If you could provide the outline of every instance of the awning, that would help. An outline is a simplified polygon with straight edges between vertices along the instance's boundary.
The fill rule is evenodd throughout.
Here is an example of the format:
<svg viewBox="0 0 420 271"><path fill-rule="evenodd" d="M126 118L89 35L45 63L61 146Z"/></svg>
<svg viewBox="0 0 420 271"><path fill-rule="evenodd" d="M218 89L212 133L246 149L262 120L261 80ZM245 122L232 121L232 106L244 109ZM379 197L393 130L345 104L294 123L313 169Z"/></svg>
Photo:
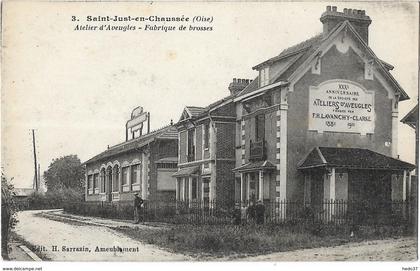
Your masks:
<svg viewBox="0 0 420 271"><path fill-rule="evenodd" d="M240 173L245 172L250 172L262 170L265 171L275 170L276 168L276 166L274 164L267 160L264 161L250 162L246 164L239 167L233 169L233 171L240 172Z"/></svg>
<svg viewBox="0 0 420 271"><path fill-rule="evenodd" d="M199 167L197 166L193 166L195 167L188 167L179 169L179 170L171 176L175 177L185 177L196 174L198 173Z"/></svg>
<svg viewBox="0 0 420 271"><path fill-rule="evenodd" d="M382 170L412 170L417 166L367 149L357 148L348 148L326 147L315 147L298 165L298 169L302 170L306 169L326 167L357 169Z"/></svg>

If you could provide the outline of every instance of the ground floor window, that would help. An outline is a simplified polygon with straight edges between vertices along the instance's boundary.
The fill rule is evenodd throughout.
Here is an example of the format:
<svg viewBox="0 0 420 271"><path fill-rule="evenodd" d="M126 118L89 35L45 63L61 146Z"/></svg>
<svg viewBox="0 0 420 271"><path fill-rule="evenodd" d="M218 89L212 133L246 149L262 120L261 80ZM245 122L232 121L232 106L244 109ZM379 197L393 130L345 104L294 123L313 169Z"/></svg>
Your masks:
<svg viewBox="0 0 420 271"><path fill-rule="evenodd" d="M99 192L99 174L97 173L93 175L93 192L94 194L98 194Z"/></svg>
<svg viewBox="0 0 420 271"><path fill-rule="evenodd" d="M137 190L137 191L141 189L141 185L142 181L141 176L141 164L136 164L131 166L131 181L132 189L133 191Z"/></svg>
<svg viewBox="0 0 420 271"><path fill-rule="evenodd" d="M123 167L122 170L121 174L122 180L122 185L127 185L128 183L128 179L129 167Z"/></svg>
<svg viewBox="0 0 420 271"><path fill-rule="evenodd" d="M87 182L88 190L88 194L93 194L93 175L88 175L88 184Z"/></svg>
<svg viewBox="0 0 420 271"><path fill-rule="evenodd" d="M102 169L100 175L100 179L101 187L100 191L101 193L105 193L105 189L106 185L105 180L105 169Z"/></svg>

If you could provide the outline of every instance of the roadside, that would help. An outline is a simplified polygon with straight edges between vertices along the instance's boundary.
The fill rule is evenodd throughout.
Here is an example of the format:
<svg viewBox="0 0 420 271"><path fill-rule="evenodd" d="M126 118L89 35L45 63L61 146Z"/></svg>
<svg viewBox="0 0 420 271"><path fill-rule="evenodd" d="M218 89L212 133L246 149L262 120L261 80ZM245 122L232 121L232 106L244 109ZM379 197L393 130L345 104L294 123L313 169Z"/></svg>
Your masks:
<svg viewBox="0 0 420 271"><path fill-rule="evenodd" d="M37 250L36 247L17 234L12 230L10 237L9 245L11 249L9 253L9 260L14 261L46 261L51 260L45 254Z"/></svg>
<svg viewBox="0 0 420 271"><path fill-rule="evenodd" d="M417 261L417 240L413 237L403 238L367 241L356 243L351 243L339 246L329 247L324 247L286 252L275 253L240 259L235 259L242 261Z"/></svg>
<svg viewBox="0 0 420 271"><path fill-rule="evenodd" d="M379 234L372 232L370 228L368 233L360 233L355 237L351 237L345 232L332 228L326 228L321 235L315 235L308 232L301 232L277 226L268 227L268 226L261 227L254 225L241 226L225 225L177 225L152 223L138 226L130 222L65 214L58 211L40 214L50 219L59 220L69 223L85 223L105 226L113 229L135 240L154 245L174 253L184 253L197 260L223 260L258 261L262 260L285 261L343 261L347 260L358 261L402 260L407 261L417 259L417 240L412 237L404 236L400 230L394 230Z"/></svg>
<svg viewBox="0 0 420 271"><path fill-rule="evenodd" d="M102 225L87 224L83 220L77 221L67 219L68 222L54 220L45 218L38 214L46 211L25 211L17 213L19 221L14 231L32 245L35 251L42 252L45 256L54 261L176 261L191 260L191 258L179 253L173 253L153 245L130 238L116 231ZM129 223L121 222L115 223L124 223L115 227L127 227ZM155 228L157 227L142 226L148 228ZM132 227L138 227L135 225L131 224ZM59 219L66 219L58 216Z"/></svg>

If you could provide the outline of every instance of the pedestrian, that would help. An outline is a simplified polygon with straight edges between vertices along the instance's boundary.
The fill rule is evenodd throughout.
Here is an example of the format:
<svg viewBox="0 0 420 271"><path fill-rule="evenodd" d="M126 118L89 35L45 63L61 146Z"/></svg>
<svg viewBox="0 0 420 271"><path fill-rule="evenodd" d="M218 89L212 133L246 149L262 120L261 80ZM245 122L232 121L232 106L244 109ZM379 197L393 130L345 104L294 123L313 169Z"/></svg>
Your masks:
<svg viewBox="0 0 420 271"><path fill-rule="evenodd" d="M259 224L264 224L265 212L265 207L261 200L259 200L258 199L257 204L255 207L256 223Z"/></svg>
<svg viewBox="0 0 420 271"><path fill-rule="evenodd" d="M241 223L241 210L240 205L239 203L235 203L235 206L233 212L232 219L232 223L235 225L240 225Z"/></svg>
<svg viewBox="0 0 420 271"><path fill-rule="evenodd" d="M134 223L137 224L140 222L140 219L143 223L143 208L144 200L140 197L139 193L135 193L134 196L135 196L134 199Z"/></svg>
<svg viewBox="0 0 420 271"><path fill-rule="evenodd" d="M254 222L256 217L255 206L254 201L251 200L249 204L250 204L247 209L247 218L249 222Z"/></svg>

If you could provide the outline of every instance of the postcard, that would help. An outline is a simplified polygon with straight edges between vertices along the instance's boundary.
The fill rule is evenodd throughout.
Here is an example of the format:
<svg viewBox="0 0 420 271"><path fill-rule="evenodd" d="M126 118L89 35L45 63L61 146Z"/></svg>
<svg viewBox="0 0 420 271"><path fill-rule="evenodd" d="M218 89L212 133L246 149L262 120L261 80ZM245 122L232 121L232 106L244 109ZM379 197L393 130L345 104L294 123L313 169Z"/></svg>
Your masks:
<svg viewBox="0 0 420 271"><path fill-rule="evenodd" d="M419 7L417 2L249 2L3 1L2 6L2 149L2 270L54 270L63 267L102 270L150 268L173 269L227 269L232 262L240 269L317 268L324 270L347 269L418 270L418 248L418 97Z"/></svg>

